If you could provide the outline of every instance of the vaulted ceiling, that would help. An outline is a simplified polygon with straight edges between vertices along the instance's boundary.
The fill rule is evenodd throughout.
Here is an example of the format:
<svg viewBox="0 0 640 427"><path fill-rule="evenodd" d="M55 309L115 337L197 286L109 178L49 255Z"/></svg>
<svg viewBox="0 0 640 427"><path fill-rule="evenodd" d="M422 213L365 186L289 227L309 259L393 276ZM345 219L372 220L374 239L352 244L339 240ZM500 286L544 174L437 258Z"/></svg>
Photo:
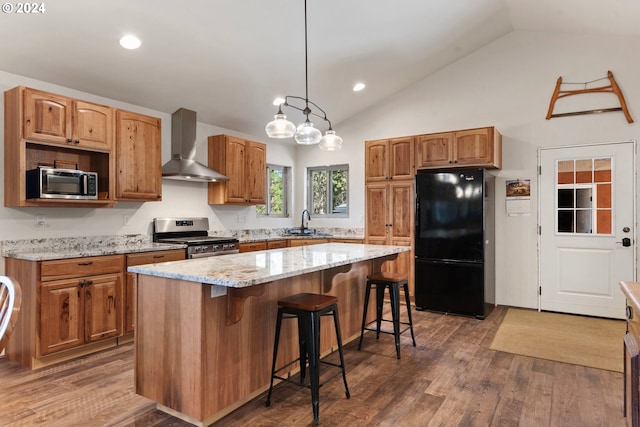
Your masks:
<svg viewBox="0 0 640 427"><path fill-rule="evenodd" d="M0 70L33 78L168 113L182 107L195 110L199 121L254 135L263 135L265 125L277 111L272 102L276 96L292 95L305 96L304 0L191 0L183 2L160 0L57 0L44 3L45 12L37 14L4 13L0 18ZM310 99L325 109L335 128L342 121L500 37L513 31L537 31L588 34L640 35L640 1L630 0L308 0L308 87ZM139 49L130 51L120 47L117 40L126 33L137 34L143 42ZM367 85L364 91L356 93L350 89L359 80ZM289 117L299 122L301 116L291 113Z"/></svg>

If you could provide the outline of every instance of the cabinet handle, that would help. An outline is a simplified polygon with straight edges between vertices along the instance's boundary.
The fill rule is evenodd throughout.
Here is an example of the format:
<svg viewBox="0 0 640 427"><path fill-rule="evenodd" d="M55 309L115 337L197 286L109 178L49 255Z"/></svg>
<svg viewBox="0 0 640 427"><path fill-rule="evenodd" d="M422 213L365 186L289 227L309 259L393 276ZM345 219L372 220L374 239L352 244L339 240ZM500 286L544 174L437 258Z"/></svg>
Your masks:
<svg viewBox="0 0 640 427"><path fill-rule="evenodd" d="M154 255L153 258L156 259L160 259L164 258L164 255Z"/></svg>
<svg viewBox="0 0 640 427"><path fill-rule="evenodd" d="M87 280L87 285L92 285L93 284L93 280Z"/></svg>
<svg viewBox="0 0 640 427"><path fill-rule="evenodd" d="M626 308L626 318L630 320L633 319L633 309L632 307L627 305Z"/></svg>
<svg viewBox="0 0 640 427"><path fill-rule="evenodd" d="M73 141L71 138L67 138L67 142L70 143L74 142Z"/></svg>
<svg viewBox="0 0 640 427"><path fill-rule="evenodd" d="M79 144L80 142L81 141L77 139L73 142L76 144Z"/></svg>
<svg viewBox="0 0 640 427"><path fill-rule="evenodd" d="M88 261L84 262L78 263L79 266L86 266L91 265L94 263L91 261Z"/></svg>
<svg viewBox="0 0 640 427"><path fill-rule="evenodd" d="M79 282L79 286L82 287L84 287L85 283L86 283L85 280L80 280Z"/></svg>

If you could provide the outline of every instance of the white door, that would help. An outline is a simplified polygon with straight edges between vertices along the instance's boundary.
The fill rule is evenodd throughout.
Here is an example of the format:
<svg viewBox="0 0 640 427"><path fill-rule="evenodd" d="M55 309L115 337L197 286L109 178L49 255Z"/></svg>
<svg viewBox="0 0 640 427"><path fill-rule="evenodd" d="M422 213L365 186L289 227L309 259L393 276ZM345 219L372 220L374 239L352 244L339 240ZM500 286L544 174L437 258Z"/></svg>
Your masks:
<svg viewBox="0 0 640 427"><path fill-rule="evenodd" d="M625 318L625 299L619 288L619 281L635 280L635 227L635 142L616 143L554 148L541 148L538 153L539 171L539 269L540 273L539 306L541 310L615 318Z"/></svg>

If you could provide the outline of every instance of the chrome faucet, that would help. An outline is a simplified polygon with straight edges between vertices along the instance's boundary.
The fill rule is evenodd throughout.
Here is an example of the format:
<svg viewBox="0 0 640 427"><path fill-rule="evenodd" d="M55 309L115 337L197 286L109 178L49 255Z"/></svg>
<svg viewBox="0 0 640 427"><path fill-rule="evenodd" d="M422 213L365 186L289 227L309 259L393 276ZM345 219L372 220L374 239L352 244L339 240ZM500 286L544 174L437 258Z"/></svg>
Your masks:
<svg viewBox="0 0 640 427"><path fill-rule="evenodd" d="M305 232L304 231L306 228L304 223L305 213L307 214L307 220L309 220L311 219L309 211L306 209L302 211L301 228L301 232Z"/></svg>

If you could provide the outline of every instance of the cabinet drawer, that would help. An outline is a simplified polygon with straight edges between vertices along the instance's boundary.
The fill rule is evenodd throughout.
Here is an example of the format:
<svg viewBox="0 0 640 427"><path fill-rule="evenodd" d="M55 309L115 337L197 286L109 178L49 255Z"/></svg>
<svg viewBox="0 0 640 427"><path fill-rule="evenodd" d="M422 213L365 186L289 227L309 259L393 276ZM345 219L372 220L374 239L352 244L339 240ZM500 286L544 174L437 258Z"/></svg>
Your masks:
<svg viewBox="0 0 640 427"><path fill-rule="evenodd" d="M252 243L243 243L239 244L239 250L241 253L248 252L266 250L267 248L267 243L265 242L256 242Z"/></svg>
<svg viewBox="0 0 640 427"><path fill-rule="evenodd" d="M180 249L178 250L157 251L131 254L127 254L127 267L139 265L181 260L185 260L185 250Z"/></svg>
<svg viewBox="0 0 640 427"><path fill-rule="evenodd" d="M290 247L302 246L313 245L327 243L330 241L327 239L294 239L290 240Z"/></svg>
<svg viewBox="0 0 640 427"><path fill-rule="evenodd" d="M288 247L287 240L276 240L274 241L268 241L267 244L267 249L277 249L284 248Z"/></svg>
<svg viewBox="0 0 640 427"><path fill-rule="evenodd" d="M111 256L88 257L49 261L43 261L41 264L41 281L47 281L92 275L112 273L119 273L123 271L123 262L124 258L121 254Z"/></svg>

